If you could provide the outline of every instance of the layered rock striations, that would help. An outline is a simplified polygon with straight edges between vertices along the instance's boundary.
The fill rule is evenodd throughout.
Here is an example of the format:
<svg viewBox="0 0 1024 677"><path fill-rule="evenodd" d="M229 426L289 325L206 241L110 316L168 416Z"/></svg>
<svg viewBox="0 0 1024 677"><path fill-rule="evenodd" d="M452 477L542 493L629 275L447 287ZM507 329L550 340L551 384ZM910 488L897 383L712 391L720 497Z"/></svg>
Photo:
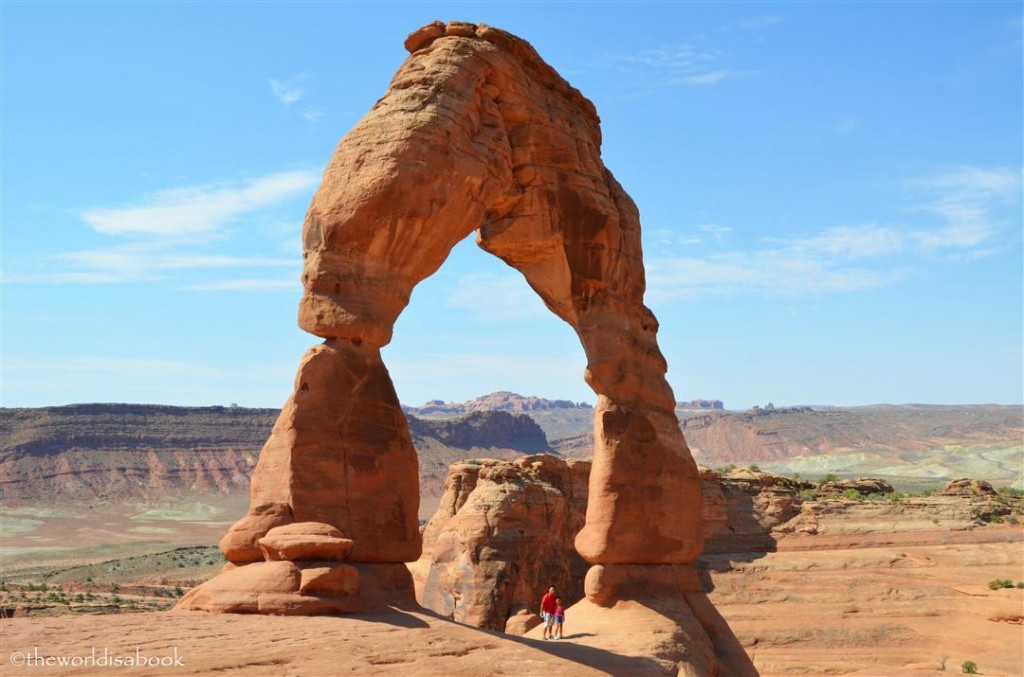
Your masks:
<svg viewBox="0 0 1024 677"><path fill-rule="evenodd" d="M677 424L674 395L665 378L667 366L656 342L657 320L643 302L645 283L638 209L602 162L600 124L593 105L546 64L526 41L483 24L435 22L411 34L405 44L411 55L396 74L387 93L339 144L309 209L304 226L303 294L298 317L301 328L325 340L305 355L291 396L262 452L251 487L253 509L266 504L289 505L295 521L326 523L355 541L349 561L385 565L418 559L416 461L405 419L380 354L415 286L438 269L456 244L475 231L478 245L520 271L548 308L576 330L589 361L583 377L598 396L594 425L595 445L585 522L574 541L578 553L595 567L588 579L589 614L627 598L643 606L645 576L658 587L649 594L677 591L679 604L660 612L669 623L689 628L693 649L682 647L677 662L682 673L713 674L718 668L722 628L692 583L692 563L703 547L699 474ZM248 516L238 528L253 532ZM753 670L748 661L731 674Z"/></svg>

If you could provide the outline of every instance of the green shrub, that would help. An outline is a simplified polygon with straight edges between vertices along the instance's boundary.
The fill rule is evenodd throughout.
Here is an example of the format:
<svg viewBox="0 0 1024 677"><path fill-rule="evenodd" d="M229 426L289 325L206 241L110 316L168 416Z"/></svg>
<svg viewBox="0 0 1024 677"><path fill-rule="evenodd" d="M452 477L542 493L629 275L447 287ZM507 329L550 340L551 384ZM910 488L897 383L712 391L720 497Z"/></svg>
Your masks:
<svg viewBox="0 0 1024 677"><path fill-rule="evenodd" d="M749 470L753 472L760 472L760 469L758 465L754 464L750 464L748 467Z"/></svg>
<svg viewBox="0 0 1024 677"><path fill-rule="evenodd" d="M1024 589L1024 581L1018 581L1016 585L1017 588L1020 589Z"/></svg>
<svg viewBox="0 0 1024 677"><path fill-rule="evenodd" d="M989 589L994 590L1005 588L1014 588L1014 583L1009 579L994 579L988 582Z"/></svg>
<svg viewBox="0 0 1024 677"><path fill-rule="evenodd" d="M1002 487L997 490L999 494L1002 494L1008 496L1020 498L1024 497L1024 489L1019 489L1011 487Z"/></svg>
<svg viewBox="0 0 1024 677"><path fill-rule="evenodd" d="M861 500L862 498L859 492L853 489L847 489L843 491L843 497L849 500Z"/></svg>
<svg viewBox="0 0 1024 677"><path fill-rule="evenodd" d="M820 483L836 482L840 478L834 473L829 472L820 479Z"/></svg>
<svg viewBox="0 0 1024 677"><path fill-rule="evenodd" d="M966 674L977 674L977 665L972 661L965 661L961 664L962 672Z"/></svg>

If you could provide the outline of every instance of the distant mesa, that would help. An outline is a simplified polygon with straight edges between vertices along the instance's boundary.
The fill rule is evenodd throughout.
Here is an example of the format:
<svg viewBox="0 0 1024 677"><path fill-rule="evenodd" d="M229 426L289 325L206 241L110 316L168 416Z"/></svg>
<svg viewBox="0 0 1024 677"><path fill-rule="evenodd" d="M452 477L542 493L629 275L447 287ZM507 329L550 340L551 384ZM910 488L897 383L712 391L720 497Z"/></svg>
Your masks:
<svg viewBox="0 0 1024 677"><path fill-rule="evenodd" d="M690 410L724 410L724 403L720 400L709 400L698 399L685 402L677 402L677 409Z"/></svg>
<svg viewBox="0 0 1024 677"><path fill-rule="evenodd" d="M567 400L552 400L540 397L524 396L509 391L499 391L462 403L431 400L418 407L402 405L403 412L417 416L456 415L486 411L503 411L518 413L542 410L565 409L574 409L591 410L593 406L585 402L574 402Z"/></svg>

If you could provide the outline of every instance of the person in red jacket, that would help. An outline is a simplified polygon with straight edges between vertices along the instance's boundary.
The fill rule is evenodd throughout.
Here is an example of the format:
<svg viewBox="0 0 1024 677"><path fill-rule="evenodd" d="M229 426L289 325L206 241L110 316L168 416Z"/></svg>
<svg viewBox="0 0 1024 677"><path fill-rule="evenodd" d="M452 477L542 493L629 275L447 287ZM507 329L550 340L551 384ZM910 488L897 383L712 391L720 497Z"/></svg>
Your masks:
<svg viewBox="0 0 1024 677"><path fill-rule="evenodd" d="M547 593L542 597L540 606L541 608L541 617L543 621L543 640L552 639L554 635L553 625L557 598L555 593L555 589L552 585Z"/></svg>

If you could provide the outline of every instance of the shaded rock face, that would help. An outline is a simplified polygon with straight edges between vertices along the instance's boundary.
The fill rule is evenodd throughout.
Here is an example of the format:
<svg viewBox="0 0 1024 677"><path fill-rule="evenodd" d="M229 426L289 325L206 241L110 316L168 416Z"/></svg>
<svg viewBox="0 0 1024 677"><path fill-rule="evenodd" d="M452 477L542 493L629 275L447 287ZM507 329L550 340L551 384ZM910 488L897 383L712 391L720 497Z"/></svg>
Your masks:
<svg viewBox="0 0 1024 677"><path fill-rule="evenodd" d="M722 478L710 470L702 474L703 488L703 500L702 507L706 533L704 554L755 552L763 553L774 550L775 546L772 530L779 528L785 530L785 524L801 513L803 501L800 491L812 485L769 473L737 469Z"/></svg>
<svg viewBox="0 0 1024 677"><path fill-rule="evenodd" d="M438 510L424 530L424 554L412 567L419 604L457 621L502 632L508 620L522 610L537 612L541 595L553 585L567 605L582 598L582 583L588 564L570 547L584 520L590 462L579 460L563 460L547 454L506 461L489 460L452 465L446 484L446 491Z"/></svg>

